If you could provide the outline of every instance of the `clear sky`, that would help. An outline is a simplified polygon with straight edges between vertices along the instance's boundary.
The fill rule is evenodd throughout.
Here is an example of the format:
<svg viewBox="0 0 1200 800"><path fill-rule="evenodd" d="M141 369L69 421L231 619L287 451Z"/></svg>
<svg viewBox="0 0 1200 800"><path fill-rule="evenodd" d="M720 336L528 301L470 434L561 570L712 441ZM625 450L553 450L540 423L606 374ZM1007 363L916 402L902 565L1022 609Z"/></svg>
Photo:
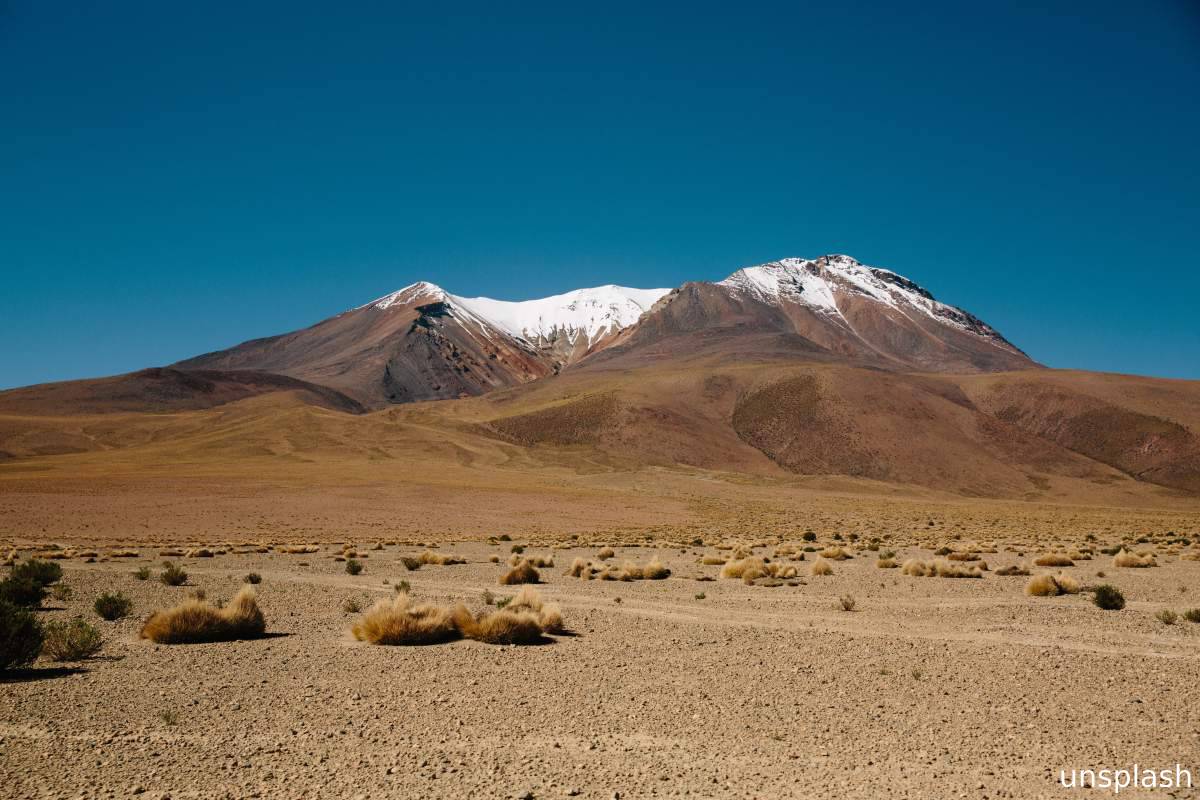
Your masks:
<svg viewBox="0 0 1200 800"><path fill-rule="evenodd" d="M165 3L0 1L0 386L124 372L301 327L422 278L460 294L522 299L608 282L647 288L722 277L739 267L782 257L842 253L895 270L992 324L1037 359L1052 366L1200 378L1200 8L1194 0L962 3L424 3Z"/></svg>

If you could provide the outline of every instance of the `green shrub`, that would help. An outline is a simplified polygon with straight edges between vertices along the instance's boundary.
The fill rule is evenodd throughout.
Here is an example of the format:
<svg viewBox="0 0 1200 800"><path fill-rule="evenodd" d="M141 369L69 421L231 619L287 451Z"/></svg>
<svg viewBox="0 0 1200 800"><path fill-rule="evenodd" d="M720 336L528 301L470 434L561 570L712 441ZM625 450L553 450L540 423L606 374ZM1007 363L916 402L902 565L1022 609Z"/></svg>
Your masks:
<svg viewBox="0 0 1200 800"><path fill-rule="evenodd" d="M11 578L27 578L44 587L54 583L61 579L63 573L60 565L48 561L32 560L15 565L10 575Z"/></svg>
<svg viewBox="0 0 1200 800"><path fill-rule="evenodd" d="M347 573L351 575L359 575L363 570L362 563L354 559L347 559L345 568Z"/></svg>
<svg viewBox="0 0 1200 800"><path fill-rule="evenodd" d="M1186 621L1193 623L1200 623L1200 608L1194 608L1184 612L1183 616Z"/></svg>
<svg viewBox="0 0 1200 800"><path fill-rule="evenodd" d="M97 598L94 604L94 610L100 617L108 621L113 621L126 617L131 613L133 605L131 600L119 593L104 593Z"/></svg>
<svg viewBox="0 0 1200 800"><path fill-rule="evenodd" d="M72 587L63 583L55 583L51 589L51 594L54 599L60 601L66 601L71 599L74 595Z"/></svg>
<svg viewBox="0 0 1200 800"><path fill-rule="evenodd" d="M1120 610L1124 608L1126 603L1124 596L1116 587L1108 584L1102 584L1095 588L1092 600L1097 607L1104 610Z"/></svg>
<svg viewBox="0 0 1200 800"><path fill-rule="evenodd" d="M151 572L149 568L144 565L133 572L133 576L138 580L147 580L150 576Z"/></svg>
<svg viewBox="0 0 1200 800"><path fill-rule="evenodd" d="M244 581L249 584L256 585L261 584L262 578L260 574L252 572L245 576Z"/></svg>
<svg viewBox="0 0 1200 800"><path fill-rule="evenodd" d="M41 650L44 636L42 627L34 614L22 607L8 602L0 601L0 672L11 669L26 666L34 661Z"/></svg>
<svg viewBox="0 0 1200 800"><path fill-rule="evenodd" d="M1178 619L1178 614L1172 610L1168 609L1162 609L1154 615L1161 622L1166 625L1174 625Z"/></svg>
<svg viewBox="0 0 1200 800"><path fill-rule="evenodd" d="M817 540L817 535L812 531L806 531L802 537L803 541L808 542L813 542Z"/></svg>
<svg viewBox="0 0 1200 800"><path fill-rule="evenodd" d="M412 571L418 570L422 565L421 561L413 557L406 556L401 557L401 561L407 570Z"/></svg>
<svg viewBox="0 0 1200 800"><path fill-rule="evenodd" d="M77 617L69 621L52 621L46 624L42 652L54 661L78 661L93 655L99 651L103 641L99 630L81 618Z"/></svg>
<svg viewBox="0 0 1200 800"><path fill-rule="evenodd" d="M45 586L26 576L11 576L0 583L0 602L7 602L14 605L32 608L39 607L47 592Z"/></svg>
<svg viewBox="0 0 1200 800"><path fill-rule="evenodd" d="M186 583L188 576L186 571L169 561L163 563L164 568L160 576L160 581L164 584L170 586L179 586Z"/></svg>

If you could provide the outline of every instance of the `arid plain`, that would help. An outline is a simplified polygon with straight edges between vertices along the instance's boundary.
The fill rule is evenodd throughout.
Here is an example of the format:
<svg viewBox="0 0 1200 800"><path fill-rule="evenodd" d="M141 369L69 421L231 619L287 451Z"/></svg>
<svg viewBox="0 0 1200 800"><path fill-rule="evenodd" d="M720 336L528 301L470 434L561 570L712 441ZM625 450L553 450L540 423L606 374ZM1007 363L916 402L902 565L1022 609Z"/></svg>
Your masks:
<svg viewBox="0 0 1200 800"><path fill-rule="evenodd" d="M1193 699L1200 672L1200 625L1156 616L1200 606L1200 530L1195 502L1183 494L1136 485L1124 505L975 499L851 478L790 478L653 467L619 469L586 451L543 454L440 430L422 442L413 421L402 458L326 453L319 459L249 452L244 459L180 459L177 437L170 471L156 466L153 446L15 460L0 468L5 546L61 564L70 597L45 601L45 619L89 618L103 633L100 654L79 662L46 662L0 684L0 779L13 797L830 797L1062 797L1058 769L1200 763L1200 709ZM539 572L541 598L559 605L566 631L527 646L460 639L422 646L383 646L355 640L350 629L376 601L395 596L402 581L414 601L482 613L521 588L499 584L512 558L552 558ZM145 619L203 589L210 601L231 599L252 572L268 636L244 641L169 646L138 638ZM1050 597L1027 595L1027 576L997 574L1012 565L1074 578L1083 591ZM934 562L939 551L967 569L986 561L982 577L963 579L906 575L908 561ZM100 621L91 604L103 592L120 592L133 603L129 617ZM1129 601L1120 612L1098 609L1087 589L1114 583ZM1115 567L1112 548L1154 553L1153 568ZM669 568L669 578L620 581L622 564ZM781 577L720 577L748 556ZM404 566L426 550L465 559L464 564ZM167 559L187 571L186 583L171 587L157 580ZM1069 554L1074 566L1047 568L1032 563L1044 554ZM592 579L568 575L577 558L592 563Z"/></svg>

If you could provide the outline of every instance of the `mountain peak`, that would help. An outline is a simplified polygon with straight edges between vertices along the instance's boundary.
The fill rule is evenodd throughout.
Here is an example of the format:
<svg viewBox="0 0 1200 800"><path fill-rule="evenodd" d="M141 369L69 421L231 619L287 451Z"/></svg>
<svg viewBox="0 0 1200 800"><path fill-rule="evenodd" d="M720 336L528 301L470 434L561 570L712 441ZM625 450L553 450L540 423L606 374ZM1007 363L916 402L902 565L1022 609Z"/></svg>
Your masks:
<svg viewBox="0 0 1200 800"><path fill-rule="evenodd" d="M427 299L433 301L444 301L448 295L443 289L435 284L425 281L419 281L368 303L359 308L371 307L385 310L394 306L406 304L419 299Z"/></svg>

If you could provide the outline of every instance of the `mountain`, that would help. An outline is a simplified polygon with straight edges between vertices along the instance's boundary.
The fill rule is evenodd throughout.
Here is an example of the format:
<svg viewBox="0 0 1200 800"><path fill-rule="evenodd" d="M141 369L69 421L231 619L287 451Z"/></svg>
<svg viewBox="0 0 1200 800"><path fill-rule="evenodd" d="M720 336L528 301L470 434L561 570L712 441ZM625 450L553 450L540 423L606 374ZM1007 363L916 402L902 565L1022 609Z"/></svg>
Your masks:
<svg viewBox="0 0 1200 800"><path fill-rule="evenodd" d="M47 459L78 458L104 475L115 469L149 477L194 463L216 471L258 461L266 471L288 464L394 465L406 474L459 475L465 485L516 486L559 469L577 477L607 472L661 468L786 486L798 476L835 476L872 491L948 491L960 496L1119 504L1200 498L1200 382L1053 370L1039 366L991 326L896 273L833 254L815 259L787 259L737 270L721 282L690 282L671 290L604 286L523 302L463 297L422 281L302 329L140 373L0 392L0 462L37 472Z"/></svg>
<svg viewBox="0 0 1200 800"><path fill-rule="evenodd" d="M373 408L390 404L471 396L548 376L603 346L667 290L640 290L606 285L524 303L455 296L428 282L419 282L299 331L247 342L232 348L176 363L182 369L258 370L278 373L329 386Z"/></svg>
<svg viewBox="0 0 1200 800"><path fill-rule="evenodd" d="M472 396L533 381L591 361L626 357L635 362L725 349L727 357L790 358L849 362L882 368L972 372L1027 368L1037 365L990 326L964 310L937 301L928 291L892 271L864 266L848 256L833 255L814 259L790 259L738 270L722 282L691 282L678 289L636 289L610 285L520 302L458 296L428 282L418 282L300 331L253 341L177 363L179 369L255 370L278 373L330 387L373 409L398 403Z"/></svg>
<svg viewBox="0 0 1200 800"><path fill-rule="evenodd" d="M726 358L777 358L849 363L888 369L946 372L984 372L1031 368L1037 365L993 328L965 310L937 301L930 292L892 271L868 267L847 256L834 255L813 259L788 259L739 270L718 283L687 283L663 299L655 310L620 337L600 360L621 359L632 364L655 358L675 358L725 354Z"/></svg>

